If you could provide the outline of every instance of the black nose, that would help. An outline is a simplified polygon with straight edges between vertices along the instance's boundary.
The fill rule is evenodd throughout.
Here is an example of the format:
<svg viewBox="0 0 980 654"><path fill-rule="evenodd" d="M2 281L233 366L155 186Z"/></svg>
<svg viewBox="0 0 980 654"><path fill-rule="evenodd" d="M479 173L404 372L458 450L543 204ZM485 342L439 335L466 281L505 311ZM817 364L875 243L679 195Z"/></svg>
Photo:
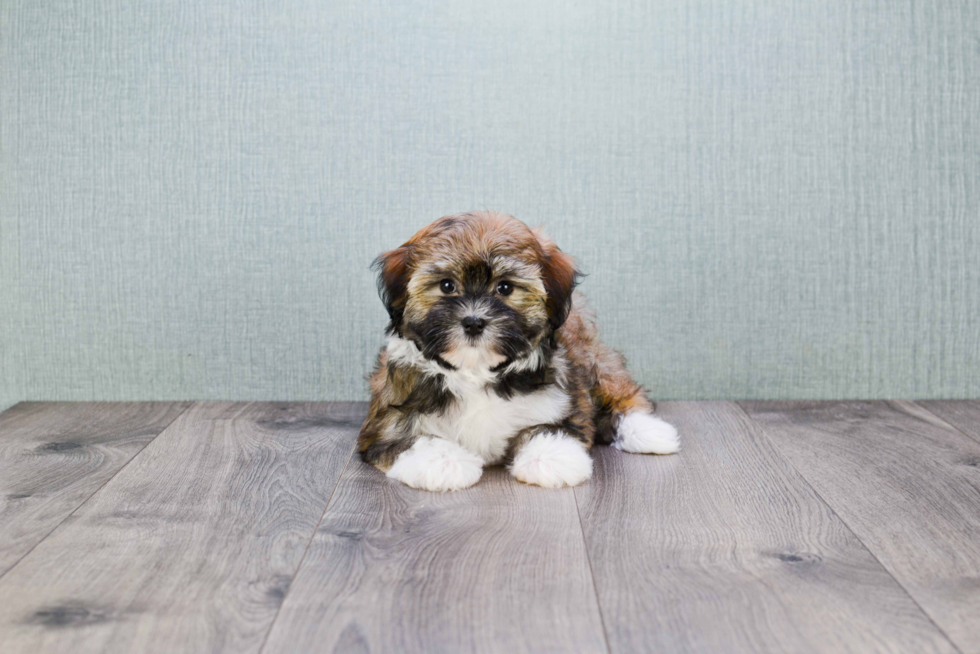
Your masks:
<svg viewBox="0 0 980 654"><path fill-rule="evenodd" d="M479 335L484 329L487 323L487 320L473 316L468 316L462 319L462 325L466 333L471 336Z"/></svg>

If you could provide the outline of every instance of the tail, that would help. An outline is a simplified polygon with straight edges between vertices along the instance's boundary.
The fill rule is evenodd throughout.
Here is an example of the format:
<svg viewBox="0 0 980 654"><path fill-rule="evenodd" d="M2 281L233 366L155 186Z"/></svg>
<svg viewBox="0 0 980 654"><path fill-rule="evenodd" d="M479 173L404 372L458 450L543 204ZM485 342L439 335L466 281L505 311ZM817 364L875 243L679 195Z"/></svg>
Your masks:
<svg viewBox="0 0 980 654"><path fill-rule="evenodd" d="M584 298L576 292L572 313L562 328L560 336L570 356L587 369L592 371L593 383L590 393L595 407L596 442L608 444L623 451L636 453L671 454L679 451L680 445L677 431L673 426L654 415L655 405L647 396L643 388L634 381L627 370L625 357L600 341L593 317L584 304Z"/></svg>

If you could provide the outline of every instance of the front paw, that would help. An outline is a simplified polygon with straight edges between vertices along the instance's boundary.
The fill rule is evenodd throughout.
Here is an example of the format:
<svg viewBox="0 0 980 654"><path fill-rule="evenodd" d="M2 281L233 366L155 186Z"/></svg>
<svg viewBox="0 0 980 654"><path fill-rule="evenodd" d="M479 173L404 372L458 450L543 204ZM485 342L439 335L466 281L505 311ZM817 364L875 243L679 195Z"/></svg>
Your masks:
<svg viewBox="0 0 980 654"><path fill-rule="evenodd" d="M548 488L559 488L563 486L576 486L592 476L593 462L583 443L561 432L545 432L533 437L518 451L510 468L512 475L520 481Z"/></svg>
<svg viewBox="0 0 980 654"><path fill-rule="evenodd" d="M459 490L473 485L479 480L482 474L483 461L476 455L457 444L441 438L421 437L414 443L412 447L399 455L387 473L388 477L402 482L411 487L437 492Z"/></svg>

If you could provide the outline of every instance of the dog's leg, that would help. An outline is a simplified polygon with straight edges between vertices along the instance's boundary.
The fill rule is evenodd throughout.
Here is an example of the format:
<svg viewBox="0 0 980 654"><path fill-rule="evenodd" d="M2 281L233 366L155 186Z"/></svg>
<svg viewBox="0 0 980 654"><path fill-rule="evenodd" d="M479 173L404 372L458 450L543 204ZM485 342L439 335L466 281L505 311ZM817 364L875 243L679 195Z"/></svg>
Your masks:
<svg viewBox="0 0 980 654"><path fill-rule="evenodd" d="M438 492L459 490L474 485L482 476L483 460L478 456L455 443L441 438L422 436L415 440L411 447L398 455L386 473L389 478L395 479L411 487Z"/></svg>
<svg viewBox="0 0 980 654"><path fill-rule="evenodd" d="M526 430L516 438L512 448L512 461L509 467L511 474L520 481L548 488L558 488L564 486L575 486L590 478L593 470L593 463L585 442L554 426L542 426Z"/></svg>
<svg viewBox="0 0 980 654"><path fill-rule="evenodd" d="M620 450L633 453L666 454L677 453L680 449L679 437L676 428L652 414L640 411L635 411L620 416L613 441L611 446Z"/></svg>
<svg viewBox="0 0 980 654"><path fill-rule="evenodd" d="M480 479L484 462L480 457L455 443L420 432L419 419L424 412L434 410L433 403L440 406L446 400L445 391L439 384L434 384L432 376L423 375L411 366L397 366L389 361L387 352L383 351L371 380L372 398L368 413L358 438L358 449L363 460L379 469L389 477L416 488L440 492L457 490L471 486Z"/></svg>
<svg viewBox="0 0 980 654"><path fill-rule="evenodd" d="M679 441L676 429L654 415L655 406L628 372L625 359L622 355L601 342L593 317L581 297L576 296L576 306L562 330L563 337L569 356L581 368L589 371L590 377L586 383L594 412L594 441L611 445L623 451L639 453L669 454L679 451Z"/></svg>
<svg viewBox="0 0 980 654"><path fill-rule="evenodd" d="M677 431L673 426L654 415L655 406L647 397L643 389L632 378L627 371L622 357L603 345L599 345L599 352L596 382L591 391L594 400L599 409L596 419L596 441L607 443L620 450L634 453L671 454L679 451L680 445Z"/></svg>

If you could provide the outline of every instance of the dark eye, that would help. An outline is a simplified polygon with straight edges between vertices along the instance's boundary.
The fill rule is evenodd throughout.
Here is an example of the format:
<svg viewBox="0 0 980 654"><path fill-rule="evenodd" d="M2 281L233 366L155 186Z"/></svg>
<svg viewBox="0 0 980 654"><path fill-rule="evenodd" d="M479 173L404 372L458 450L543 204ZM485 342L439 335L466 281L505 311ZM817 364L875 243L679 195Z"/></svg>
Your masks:
<svg viewBox="0 0 980 654"><path fill-rule="evenodd" d="M456 288L455 284L452 280L446 279L440 282L440 287L441 291L445 294L450 294L455 292Z"/></svg>
<svg viewBox="0 0 980 654"><path fill-rule="evenodd" d="M506 296L510 295L513 291L513 285L507 281L503 281L497 284L497 293L501 295Z"/></svg>

